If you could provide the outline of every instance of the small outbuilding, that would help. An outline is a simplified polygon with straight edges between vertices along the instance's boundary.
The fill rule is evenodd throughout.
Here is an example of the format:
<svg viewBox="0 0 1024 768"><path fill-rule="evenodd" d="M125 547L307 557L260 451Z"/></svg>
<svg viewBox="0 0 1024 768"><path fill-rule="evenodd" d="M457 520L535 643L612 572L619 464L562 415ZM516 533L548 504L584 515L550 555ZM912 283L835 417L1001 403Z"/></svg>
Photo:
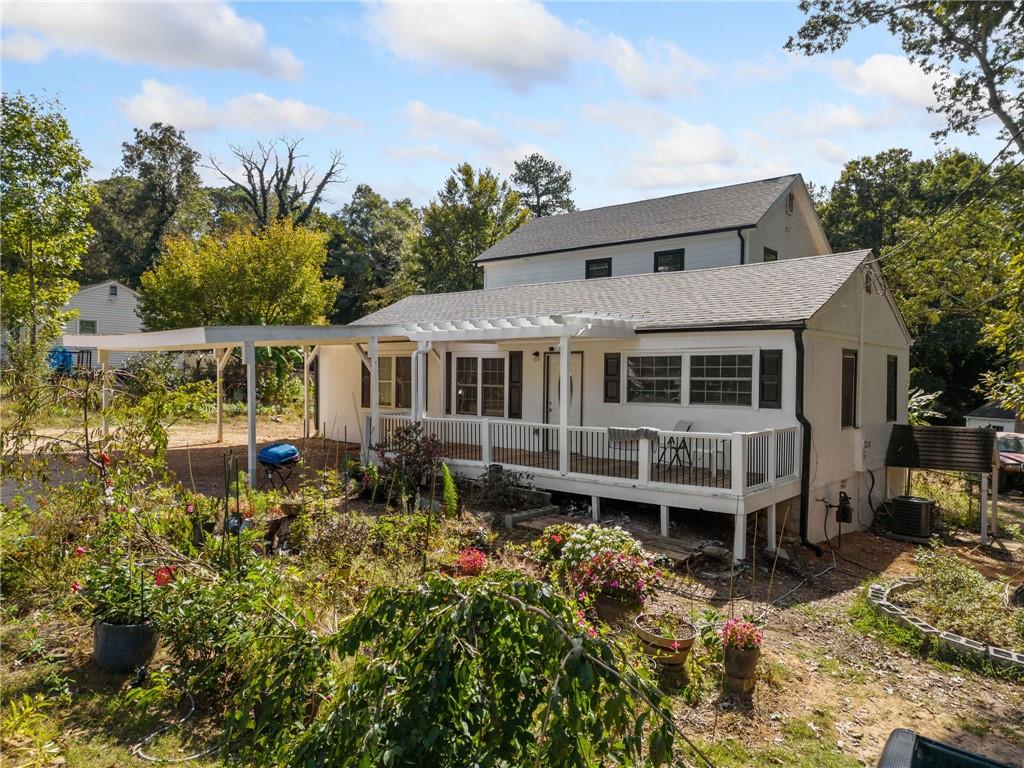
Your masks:
<svg viewBox="0 0 1024 768"><path fill-rule="evenodd" d="M995 402L990 402L966 414L966 426L971 427L992 429L999 432L1024 432L1024 414L1016 414L1010 409L1006 408Z"/></svg>

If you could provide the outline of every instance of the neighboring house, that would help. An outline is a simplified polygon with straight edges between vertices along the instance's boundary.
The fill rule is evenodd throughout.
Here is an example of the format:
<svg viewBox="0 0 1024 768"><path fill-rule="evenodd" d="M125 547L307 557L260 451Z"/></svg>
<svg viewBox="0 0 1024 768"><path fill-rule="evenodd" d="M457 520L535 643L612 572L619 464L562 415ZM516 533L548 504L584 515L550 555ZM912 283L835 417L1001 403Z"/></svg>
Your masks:
<svg viewBox="0 0 1024 768"><path fill-rule="evenodd" d="M591 496L596 510L602 498L659 504L664 534L671 515L699 509L733 517L735 556L745 553L749 514L765 511L767 531L783 524L812 543L838 534L835 509L842 491L852 499L852 529L871 524L872 508L901 487L883 471L890 424L906 421L910 336L870 250L832 255L799 175L533 220L481 255L485 290L409 297L357 321L319 349L320 419L328 437L386 444L394 429L415 419L440 439L452 470L477 476L489 462L529 473L536 487Z"/></svg>
<svg viewBox="0 0 1024 768"><path fill-rule="evenodd" d="M1005 408L994 402L990 402L966 414L966 427L973 427L990 428L1002 432L1024 432L1024 416L1015 414L1012 410Z"/></svg>
<svg viewBox="0 0 1024 768"><path fill-rule="evenodd" d="M67 322L64 334L95 335L138 333L141 329L141 321L137 313L138 293L116 280L111 280L81 287L64 307L64 311L77 310L77 316ZM100 367L96 349L86 346L69 347L70 351L78 353L80 364L94 368ZM121 367L129 355L122 352L110 352L110 363L111 367Z"/></svg>

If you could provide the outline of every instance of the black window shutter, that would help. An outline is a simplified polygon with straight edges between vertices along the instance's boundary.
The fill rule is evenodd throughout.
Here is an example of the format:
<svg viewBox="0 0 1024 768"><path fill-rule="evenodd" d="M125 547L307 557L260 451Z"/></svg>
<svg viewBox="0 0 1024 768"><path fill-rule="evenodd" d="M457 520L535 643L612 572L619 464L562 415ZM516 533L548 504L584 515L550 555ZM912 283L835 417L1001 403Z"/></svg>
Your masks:
<svg viewBox="0 0 1024 768"><path fill-rule="evenodd" d="M887 359L886 402L886 420L892 422L897 421L898 411L898 357L889 355Z"/></svg>
<svg viewBox="0 0 1024 768"><path fill-rule="evenodd" d="M371 377L370 372L365 363L362 363L361 368L361 408L371 408L370 397L370 391Z"/></svg>
<svg viewBox="0 0 1024 768"><path fill-rule="evenodd" d="M522 383L523 365L523 351L509 351L508 356L508 418L522 419L522 403L523 387Z"/></svg>
<svg viewBox="0 0 1024 768"><path fill-rule="evenodd" d="M451 394L452 390L452 352L445 352L444 380L444 410L445 414L451 414L452 410Z"/></svg>
<svg viewBox="0 0 1024 768"><path fill-rule="evenodd" d="M620 353L605 353L604 358L604 402L611 403L619 403L621 390L621 357Z"/></svg>
<svg viewBox="0 0 1024 768"><path fill-rule="evenodd" d="M760 354L760 391L759 404L760 408L773 408L777 409L782 407L782 350L762 350Z"/></svg>

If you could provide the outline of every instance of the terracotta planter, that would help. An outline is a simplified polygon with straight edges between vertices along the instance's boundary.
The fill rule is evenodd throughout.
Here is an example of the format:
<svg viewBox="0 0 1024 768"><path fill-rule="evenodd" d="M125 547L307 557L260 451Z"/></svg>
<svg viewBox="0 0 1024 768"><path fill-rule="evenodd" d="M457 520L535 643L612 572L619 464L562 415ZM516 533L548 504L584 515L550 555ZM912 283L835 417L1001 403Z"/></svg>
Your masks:
<svg viewBox="0 0 1024 768"><path fill-rule="evenodd" d="M643 628L645 614L639 614L634 621L634 628L645 653L653 658L659 665L671 667L683 667L694 642L696 632L694 627L688 622L683 622L680 628L679 637L671 637Z"/></svg>
<svg viewBox="0 0 1024 768"><path fill-rule="evenodd" d="M145 665L153 656L157 647L158 637L156 630L151 623L127 625L109 624L98 620L94 625L94 660L100 668L113 672L131 672Z"/></svg>
<svg viewBox="0 0 1024 768"><path fill-rule="evenodd" d="M728 691L746 695L753 692L756 682L756 668L760 653L760 649L756 648L748 650L743 650L725 646L724 651L725 684Z"/></svg>
<svg viewBox="0 0 1024 768"><path fill-rule="evenodd" d="M616 626L626 622L630 616L638 610L638 606L631 603L627 603L604 596L598 596L594 603L594 607L597 614L600 619L609 625Z"/></svg>

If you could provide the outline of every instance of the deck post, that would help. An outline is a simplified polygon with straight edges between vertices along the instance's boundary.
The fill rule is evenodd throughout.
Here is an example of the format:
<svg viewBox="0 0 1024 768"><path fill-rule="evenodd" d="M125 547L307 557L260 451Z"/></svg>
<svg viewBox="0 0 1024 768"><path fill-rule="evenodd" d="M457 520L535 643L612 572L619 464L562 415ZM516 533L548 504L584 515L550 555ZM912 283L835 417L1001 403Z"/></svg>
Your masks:
<svg viewBox="0 0 1024 768"><path fill-rule="evenodd" d="M371 446L380 441L379 377L378 337L371 335L368 346L370 375L370 405L371 409L370 428L370 433L367 438L368 445Z"/></svg>
<svg viewBox="0 0 1024 768"><path fill-rule="evenodd" d="M777 506L774 502L767 507L767 534L768 544L767 551L771 553L775 553L777 546Z"/></svg>
<svg viewBox="0 0 1024 768"><path fill-rule="evenodd" d="M669 506L664 504L660 506L660 532L661 536L667 538L669 535Z"/></svg>
<svg viewBox="0 0 1024 768"><path fill-rule="evenodd" d="M980 541L982 545L989 545L988 516L989 475L982 473L981 478L980 503Z"/></svg>
<svg viewBox="0 0 1024 768"><path fill-rule="evenodd" d="M737 510L734 516L734 536L733 559L733 563L739 563L744 560L746 552L746 547L747 519L745 511Z"/></svg>
<svg viewBox="0 0 1024 768"><path fill-rule="evenodd" d="M649 484L650 480L650 469L651 461L652 441L648 439L641 439L638 444L638 484L642 486Z"/></svg>
<svg viewBox="0 0 1024 768"><path fill-rule="evenodd" d="M248 484L250 488L255 488L256 466L256 410L257 402L256 379L256 364L255 343L248 341L243 344L243 355L246 368L247 427L247 466Z"/></svg>
<svg viewBox="0 0 1024 768"><path fill-rule="evenodd" d="M223 372L232 354L233 347L228 347L221 350L214 350L214 355L216 374L216 403L217 443L223 442L223 407L224 403L223 380Z"/></svg>
<svg viewBox="0 0 1024 768"><path fill-rule="evenodd" d="M592 520L595 524L600 521L600 497L596 495L592 495L591 500L591 512Z"/></svg>
<svg viewBox="0 0 1024 768"><path fill-rule="evenodd" d="M569 450L568 427L570 396L570 343L568 335L563 335L560 340L559 351L560 378L559 399L559 471L563 476L569 474Z"/></svg>
<svg viewBox="0 0 1024 768"><path fill-rule="evenodd" d="M482 463L486 466L490 465L492 461L491 436L490 431L490 423L489 419L485 417L480 422L480 437L481 459Z"/></svg>
<svg viewBox="0 0 1024 768"><path fill-rule="evenodd" d="M777 459L776 452L778 431L774 428L768 431L767 460L766 470L767 474L765 481L771 486L776 485L776 465Z"/></svg>
<svg viewBox="0 0 1024 768"><path fill-rule="evenodd" d="M745 460L745 438L744 433L738 432L733 432L731 436L731 465L730 469L731 475L731 490L738 495L742 495L744 490L746 473Z"/></svg>
<svg viewBox="0 0 1024 768"><path fill-rule="evenodd" d="M110 404L109 373L109 351L101 348L98 352L98 356L101 372L100 382L101 386L101 436L106 439L109 435L109 426L107 418L107 410Z"/></svg>

